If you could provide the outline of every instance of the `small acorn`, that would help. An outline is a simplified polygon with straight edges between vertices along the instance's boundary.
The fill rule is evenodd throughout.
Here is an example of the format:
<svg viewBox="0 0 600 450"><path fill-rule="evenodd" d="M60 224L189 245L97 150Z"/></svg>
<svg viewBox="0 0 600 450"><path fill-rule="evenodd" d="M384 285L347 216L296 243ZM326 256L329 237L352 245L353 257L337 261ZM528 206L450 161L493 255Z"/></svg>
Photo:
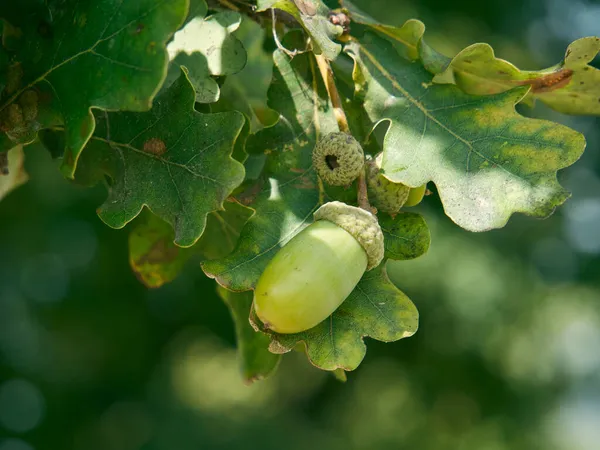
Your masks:
<svg viewBox="0 0 600 450"><path fill-rule="evenodd" d="M316 144L313 150L313 163L319 176L328 184L334 186L346 186L353 182L360 174L364 165L364 153L360 144L352 135L342 132L334 132L326 135Z"/></svg>
<svg viewBox="0 0 600 450"><path fill-rule="evenodd" d="M410 207L418 205L422 200L427 190L427 182L421 186L416 188L411 188L407 199L404 205L406 207Z"/></svg>
<svg viewBox="0 0 600 450"><path fill-rule="evenodd" d="M387 179L380 171L381 166L382 152L374 159L367 161L366 179L368 190L369 200L378 210L390 214L396 214L408 199L411 188L401 183L395 183Z"/></svg>
<svg viewBox="0 0 600 450"><path fill-rule="evenodd" d="M322 205L314 214L315 222L304 229L279 250L267 266L259 279L254 292L254 311L265 327L279 333L298 333L312 328L330 316L352 292L366 271L378 266L382 261L384 254L383 234L375 216L368 211L335 201Z"/></svg>

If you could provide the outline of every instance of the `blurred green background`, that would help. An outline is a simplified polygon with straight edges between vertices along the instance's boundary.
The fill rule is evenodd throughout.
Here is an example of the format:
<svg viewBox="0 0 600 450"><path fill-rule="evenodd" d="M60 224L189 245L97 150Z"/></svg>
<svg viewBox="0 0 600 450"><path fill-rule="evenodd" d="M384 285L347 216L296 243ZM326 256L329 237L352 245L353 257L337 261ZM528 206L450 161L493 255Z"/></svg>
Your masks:
<svg viewBox="0 0 600 450"><path fill-rule="evenodd" d="M0 202L0 450L37 450L340 449L495 450L596 450L600 448L600 119L561 116L540 105L522 112L562 122L586 134L589 148L579 162L559 175L561 182L573 192L573 198L550 219L543 221L516 215L504 229L482 234L464 232L443 216L437 197L428 197L420 207L432 228L432 250L419 260L395 263L387 268L395 283L409 294L421 312L420 330L414 337L392 344L369 341L366 359L344 384L310 366L301 354L287 355L275 377L249 386L243 385L237 366L232 323L227 309L197 265L190 265L183 276L165 287L148 292L136 279L128 266L127 230L109 230L93 211L105 198L104 186L85 191L64 181L47 152L36 145L26 148L27 168L32 180ZM600 33L600 3L583 0L396 1L355 0L360 7L384 22L399 25L412 16L426 22L428 43L450 56L473 42L489 42L497 55L529 70L558 63L572 39ZM239 35L250 43L258 30L246 23ZM253 77L254 66L240 76Z"/></svg>

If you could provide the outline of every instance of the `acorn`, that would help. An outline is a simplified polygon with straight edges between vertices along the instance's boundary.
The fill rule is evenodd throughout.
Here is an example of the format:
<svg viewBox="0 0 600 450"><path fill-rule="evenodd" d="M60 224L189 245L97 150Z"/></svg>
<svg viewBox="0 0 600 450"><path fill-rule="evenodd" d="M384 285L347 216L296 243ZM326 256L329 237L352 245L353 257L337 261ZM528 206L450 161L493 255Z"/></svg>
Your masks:
<svg viewBox="0 0 600 450"><path fill-rule="evenodd" d="M390 214L396 214L408 199L411 188L401 183L395 183L387 179L381 172L381 162L383 154L381 153L374 159L367 161L366 179L368 190L369 199L372 205L380 211Z"/></svg>
<svg viewBox="0 0 600 450"><path fill-rule="evenodd" d="M383 234L376 217L368 211L335 201L322 205L314 214L315 221L295 236L275 254L258 280L254 294L254 310L264 327L279 333L298 333L312 328L330 316L352 292L365 272L378 266L384 258Z"/></svg>
<svg viewBox="0 0 600 450"><path fill-rule="evenodd" d="M316 144L313 150L313 164L319 176L328 184L334 186L345 186L351 184L360 174L364 166L364 152L359 142L350 134L343 132L334 132L326 135Z"/></svg>

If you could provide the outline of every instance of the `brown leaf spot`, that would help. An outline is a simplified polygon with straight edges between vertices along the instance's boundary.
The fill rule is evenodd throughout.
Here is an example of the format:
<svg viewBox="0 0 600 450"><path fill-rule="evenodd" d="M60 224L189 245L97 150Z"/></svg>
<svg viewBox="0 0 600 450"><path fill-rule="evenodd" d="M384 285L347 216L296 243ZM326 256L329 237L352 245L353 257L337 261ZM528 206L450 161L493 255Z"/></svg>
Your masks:
<svg viewBox="0 0 600 450"><path fill-rule="evenodd" d="M157 240L148 251L137 260L137 265L141 266L145 264L157 264L170 262L176 259L179 252L179 248L175 246L172 242L166 239Z"/></svg>
<svg viewBox="0 0 600 450"><path fill-rule="evenodd" d="M559 89L568 85L571 80L573 74L573 70L564 68L555 72L533 79L519 82L520 85L528 85L532 86L532 92L535 93L550 92Z"/></svg>
<svg viewBox="0 0 600 450"><path fill-rule="evenodd" d="M157 138L151 138L144 143L143 147L143 151L154 155L159 156L163 155L166 151L166 145L161 139Z"/></svg>
<svg viewBox="0 0 600 450"><path fill-rule="evenodd" d="M136 28L135 33L135 34L139 34L144 30L145 26L143 23L139 23Z"/></svg>

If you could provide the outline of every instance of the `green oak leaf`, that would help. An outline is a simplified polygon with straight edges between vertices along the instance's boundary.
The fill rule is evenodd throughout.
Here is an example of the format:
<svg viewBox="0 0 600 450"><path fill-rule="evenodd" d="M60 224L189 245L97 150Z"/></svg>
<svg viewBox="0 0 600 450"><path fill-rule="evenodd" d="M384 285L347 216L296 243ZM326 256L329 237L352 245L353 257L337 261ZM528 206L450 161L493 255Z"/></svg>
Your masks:
<svg viewBox="0 0 600 450"><path fill-rule="evenodd" d="M167 47L171 62L168 75L163 88L170 86L179 76L179 66L184 65L188 70L190 79L196 91L196 101L200 103L212 103L219 99L219 87L216 81L212 76L223 76L237 73L245 66L247 56L242 44L232 33L237 30L241 22L241 16L237 12L229 11L223 11L207 18L196 17L191 20L180 30L175 34L173 39Z"/></svg>
<svg viewBox="0 0 600 450"><path fill-rule="evenodd" d="M454 83L467 93L477 95L484 95L500 93L522 85L531 86L528 97L539 100L558 112L577 115L600 115L600 70L589 64L600 51L600 37L585 37L575 41L568 47L563 61L555 66L539 71L525 71L519 69L507 61L496 57L493 48L487 44L474 44L464 49L454 57L444 70L433 78L434 83Z"/></svg>
<svg viewBox="0 0 600 450"><path fill-rule="evenodd" d="M310 36L312 40L313 50L315 54L323 54L328 60L334 60L341 51L341 45L332 41L343 33L342 27L334 25L330 22L328 17L330 10L321 0L257 0L257 11L264 11L271 8L280 10L292 15Z"/></svg>
<svg viewBox="0 0 600 450"><path fill-rule="evenodd" d="M346 50L356 61L355 79L360 96L364 97L365 108L373 122L389 121L390 125L384 140L384 153L382 168L387 178L416 188L432 180L436 185L447 215L460 226L470 231L483 231L504 226L514 211L545 218L570 196L556 180L556 171L574 163L584 151L585 141L582 135L564 126L546 121L526 118L515 112L515 106L527 93L530 87L520 87L504 93L490 96L474 96L466 94L455 86L430 85L432 76L422 66L402 59L388 41L368 32L361 41L349 44Z"/></svg>
<svg viewBox="0 0 600 450"><path fill-rule="evenodd" d="M108 198L98 210L99 217L112 228L121 228L138 215L144 206L174 227L176 245L185 247L193 245L204 232L207 214L223 208L222 203L244 179L244 166L230 156L243 124L243 116L237 112L202 114L194 110L194 90L183 70L182 77L157 98L151 111L144 113L115 112L99 117L96 131L82 157L81 171L85 182L98 181L106 173L113 181Z"/></svg>
<svg viewBox="0 0 600 450"><path fill-rule="evenodd" d="M379 223L384 234L385 254L386 258L394 260L406 260L416 258L424 254L428 251L430 243L430 233L422 214L402 212L392 217L386 214L378 214Z"/></svg>
<svg viewBox="0 0 600 450"><path fill-rule="evenodd" d="M24 154L22 146L17 146L5 153L0 153L0 180L0 201L9 194L9 193L27 181L28 177L24 167ZM5 165L3 167L2 157L6 158Z"/></svg>
<svg viewBox="0 0 600 450"><path fill-rule="evenodd" d="M173 227L153 214L147 212L129 233L129 259L131 268L141 282L148 288L157 288L175 279L180 274L188 260L195 254L195 248L183 248L173 244L174 236Z"/></svg>
<svg viewBox="0 0 600 450"><path fill-rule="evenodd" d="M258 329L270 335L272 340L269 350L277 354L290 352L297 344L303 343L308 357L312 364L324 370L333 371L339 369L350 371L356 369L366 355L366 346L362 338L368 337L385 342L391 342L411 336L417 331L419 315L417 309L410 299L395 286L388 278L384 262L380 266L366 273L352 293L330 317L313 328L304 332L292 334L277 334L264 329L252 310L251 321Z"/></svg>
<svg viewBox="0 0 600 450"><path fill-rule="evenodd" d="M223 258L233 251L238 240L242 229L254 212L251 208L246 207L235 201L226 201L224 204L224 211L213 211L208 217L206 228L202 236L195 246L203 259L210 260Z"/></svg>
<svg viewBox="0 0 600 450"><path fill-rule="evenodd" d="M340 2L344 10L349 16L353 22L359 23L367 26L392 42L400 54L404 57L411 60L415 60L419 58L419 44L425 31L425 25L420 21L415 19L411 19L407 21L400 27L382 24L364 12L348 0L342 0Z"/></svg>
<svg viewBox="0 0 600 450"><path fill-rule="evenodd" d="M65 130L65 146L62 170L66 177L73 177L80 153L94 132L95 124L91 109L145 111L151 108L153 99L165 76L167 57L165 44L184 20L188 7L188 0L143 0L132 2L115 2L111 0L46 0L44 7L48 20L43 17L37 19L24 14L10 24L19 31L8 36L4 31L4 43L10 54L11 66L0 67L0 71L13 71L13 86L6 86L0 104L0 112L7 111L27 91L37 92L40 103L37 109L50 109L52 118L59 114ZM56 125L55 120L48 123L38 119L30 133L18 133L17 142L29 142L37 129ZM15 10L20 2L1 2L0 17L18 17Z"/></svg>
<svg viewBox="0 0 600 450"><path fill-rule="evenodd" d="M234 293L219 286L217 290L218 294L228 307L232 316L235 326L239 363L242 374L245 381L250 383L265 378L274 372L280 362L281 356L269 352L270 337L254 330L251 326L248 319L253 299L251 292Z"/></svg>

